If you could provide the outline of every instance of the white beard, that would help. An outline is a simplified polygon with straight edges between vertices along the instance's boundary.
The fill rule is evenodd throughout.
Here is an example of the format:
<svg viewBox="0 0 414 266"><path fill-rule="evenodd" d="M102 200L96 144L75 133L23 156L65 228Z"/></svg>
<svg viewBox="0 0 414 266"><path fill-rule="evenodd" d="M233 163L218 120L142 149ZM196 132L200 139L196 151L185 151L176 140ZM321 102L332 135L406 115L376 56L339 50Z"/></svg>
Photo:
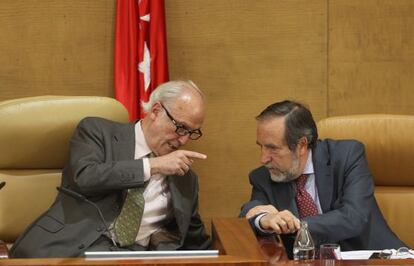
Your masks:
<svg viewBox="0 0 414 266"><path fill-rule="evenodd" d="M299 159L296 157L294 157L293 160L292 164L293 164L292 168L291 168L284 172L279 172L278 174L272 173L269 169L271 180L278 183L284 183L289 182L295 179L300 175L299 170ZM271 168L271 166L268 166L266 165L267 168Z"/></svg>

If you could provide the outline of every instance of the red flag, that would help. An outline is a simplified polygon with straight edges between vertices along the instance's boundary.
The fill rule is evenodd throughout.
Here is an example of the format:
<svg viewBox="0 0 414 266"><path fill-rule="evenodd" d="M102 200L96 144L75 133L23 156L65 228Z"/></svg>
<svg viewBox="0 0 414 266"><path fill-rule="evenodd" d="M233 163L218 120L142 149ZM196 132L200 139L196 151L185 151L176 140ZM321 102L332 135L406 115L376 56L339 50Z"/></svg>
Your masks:
<svg viewBox="0 0 414 266"><path fill-rule="evenodd" d="M116 28L115 37L115 60L114 67L115 73L114 78L115 96L128 110L130 120L136 120L144 116L140 106L141 101L147 101L151 92L160 84L168 81L168 71L166 37L165 23L164 0L117 0Z"/></svg>

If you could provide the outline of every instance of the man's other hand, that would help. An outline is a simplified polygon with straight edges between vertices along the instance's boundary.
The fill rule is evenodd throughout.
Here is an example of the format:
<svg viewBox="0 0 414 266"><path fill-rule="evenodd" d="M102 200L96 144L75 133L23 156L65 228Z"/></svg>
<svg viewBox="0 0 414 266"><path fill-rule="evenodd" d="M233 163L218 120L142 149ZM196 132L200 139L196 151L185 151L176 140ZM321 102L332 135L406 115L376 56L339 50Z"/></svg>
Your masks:
<svg viewBox="0 0 414 266"><path fill-rule="evenodd" d="M159 157L149 158L149 161L151 169L151 175L157 174L170 175L179 175L181 176L188 172L193 162L193 158L200 159L205 159L208 157L204 154L192 151L184 150L178 150Z"/></svg>
<svg viewBox="0 0 414 266"><path fill-rule="evenodd" d="M260 225L262 229L276 232L278 234L287 234L296 232L300 227L300 223L299 219L292 214L289 210L284 210L277 213L270 213L263 216L260 220Z"/></svg>
<svg viewBox="0 0 414 266"><path fill-rule="evenodd" d="M278 211L273 205L259 205L252 208L247 212L246 217L248 219L257 215L261 213L271 213L275 214L279 212Z"/></svg>

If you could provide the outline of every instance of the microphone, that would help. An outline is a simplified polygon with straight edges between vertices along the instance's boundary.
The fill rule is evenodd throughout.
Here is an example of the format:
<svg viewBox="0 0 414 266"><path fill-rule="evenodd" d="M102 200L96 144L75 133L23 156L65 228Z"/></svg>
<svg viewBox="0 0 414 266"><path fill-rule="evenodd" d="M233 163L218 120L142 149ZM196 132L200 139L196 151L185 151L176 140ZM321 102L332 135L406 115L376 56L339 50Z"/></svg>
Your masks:
<svg viewBox="0 0 414 266"><path fill-rule="evenodd" d="M97 211L101 220L105 227L105 228L109 235L112 242L115 247L118 247L116 243L113 238L105 219L99 207L93 202L88 199L83 195L70 189L66 188L61 186L62 187L56 187L57 190L68 196L87 203L93 206Z"/></svg>
<svg viewBox="0 0 414 266"><path fill-rule="evenodd" d="M3 181L1 182L0 183L0 189L2 189L6 184L7 183Z"/></svg>

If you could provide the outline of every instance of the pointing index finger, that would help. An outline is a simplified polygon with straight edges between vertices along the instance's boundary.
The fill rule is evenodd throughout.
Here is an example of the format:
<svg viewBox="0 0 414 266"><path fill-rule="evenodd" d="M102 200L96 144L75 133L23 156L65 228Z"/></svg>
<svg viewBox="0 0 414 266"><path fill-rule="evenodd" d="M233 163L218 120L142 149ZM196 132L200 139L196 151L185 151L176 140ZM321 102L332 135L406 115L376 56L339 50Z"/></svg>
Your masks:
<svg viewBox="0 0 414 266"><path fill-rule="evenodd" d="M200 153L192 151L184 150L182 150L185 156L188 157L200 159L206 159L207 157L207 155Z"/></svg>

